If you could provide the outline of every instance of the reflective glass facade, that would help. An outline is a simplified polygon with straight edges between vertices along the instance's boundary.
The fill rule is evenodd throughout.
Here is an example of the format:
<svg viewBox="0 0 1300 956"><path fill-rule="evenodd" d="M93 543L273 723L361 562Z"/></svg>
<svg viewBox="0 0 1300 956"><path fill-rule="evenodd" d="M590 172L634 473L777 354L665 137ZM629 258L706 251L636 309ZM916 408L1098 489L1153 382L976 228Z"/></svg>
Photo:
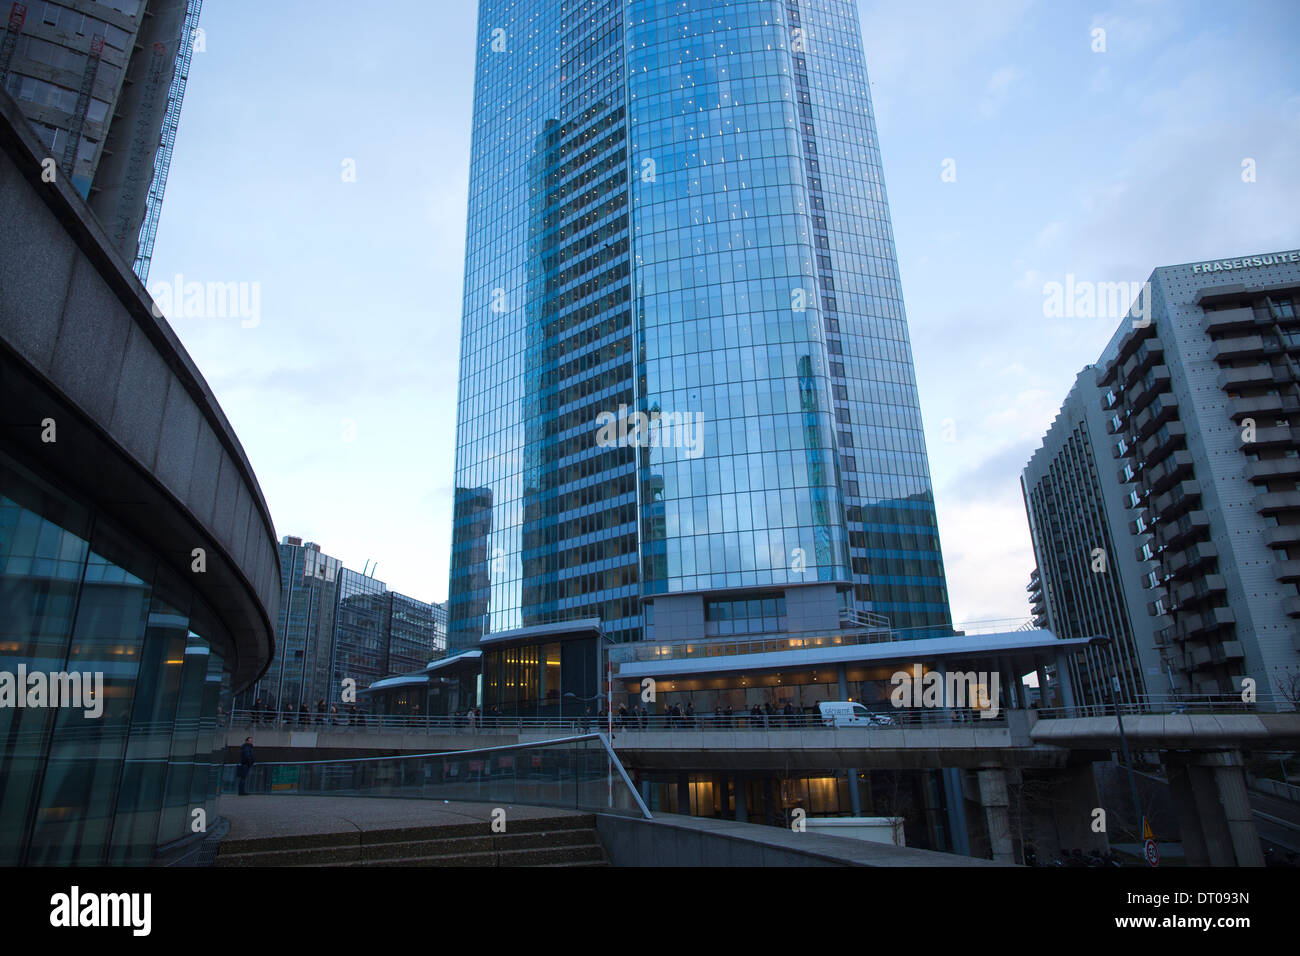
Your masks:
<svg viewBox="0 0 1300 956"><path fill-rule="evenodd" d="M155 849L190 835L193 810L203 809L209 821L216 819L216 792L224 748L220 717L230 711L232 641L191 586L168 570L161 559L104 516L0 452L0 672L103 673L103 715L91 718L83 708L0 708L0 865L139 865L151 862Z"/></svg>
<svg viewBox="0 0 1300 956"><path fill-rule="evenodd" d="M485 633L598 615L615 641L640 638L653 623L642 610L659 595L704 593L708 600L776 600L772 592L822 581L844 606L887 615L896 627L946 626L950 620L912 361L855 6L848 0L756 0L723 4L622 0L485 2L480 7L461 361L455 505L448 630L451 647L470 647ZM613 439L601 419L620 422Z"/></svg>

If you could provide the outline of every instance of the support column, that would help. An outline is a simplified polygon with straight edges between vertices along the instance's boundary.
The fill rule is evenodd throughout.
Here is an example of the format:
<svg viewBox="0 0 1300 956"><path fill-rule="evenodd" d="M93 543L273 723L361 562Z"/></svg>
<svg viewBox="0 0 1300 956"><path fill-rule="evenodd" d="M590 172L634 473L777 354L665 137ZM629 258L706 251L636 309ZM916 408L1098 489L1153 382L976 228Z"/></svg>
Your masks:
<svg viewBox="0 0 1300 956"><path fill-rule="evenodd" d="M1187 769L1197 814L1209 859L1209 865L1217 867L1229 867L1235 864L1231 835L1220 803L1212 768L1194 763L1188 765Z"/></svg>
<svg viewBox="0 0 1300 956"><path fill-rule="evenodd" d="M1058 682L1062 695L1064 707L1071 710L1077 706L1070 671L1069 654L1063 651L1057 653L1057 672Z"/></svg>
<svg viewBox="0 0 1300 956"><path fill-rule="evenodd" d="M1251 808L1240 759L1234 754L1236 765L1216 767L1213 772L1231 836L1237 866L1264 866L1264 859Z"/></svg>
<svg viewBox="0 0 1300 956"><path fill-rule="evenodd" d="M852 816L861 818L862 814L861 799L858 784L858 768L847 768L848 786ZM838 693L840 700L848 700L847 672L845 664L839 663L836 668Z"/></svg>
<svg viewBox="0 0 1300 956"><path fill-rule="evenodd" d="M1206 754L1200 761L1210 773L1233 858L1235 866L1264 866L1264 859L1252 812L1245 782L1242 758L1237 751Z"/></svg>
<svg viewBox="0 0 1300 956"><path fill-rule="evenodd" d="M945 768L941 770L944 792L944 800L946 806L951 836L951 850L958 855L972 856L965 807L965 801L960 768Z"/></svg>
<svg viewBox="0 0 1300 956"><path fill-rule="evenodd" d="M690 800L690 795L689 774L685 772L679 772L677 780L677 807L676 812L683 815L691 815Z"/></svg>
<svg viewBox="0 0 1300 956"><path fill-rule="evenodd" d="M1036 667L1036 675L1039 687L1039 707L1044 708L1052 706L1052 701L1048 694L1048 685L1045 667L1041 664Z"/></svg>
<svg viewBox="0 0 1300 956"><path fill-rule="evenodd" d="M735 801L735 818L737 822L749 822L747 786L748 782L746 774L738 771L734 775Z"/></svg>
<svg viewBox="0 0 1300 956"><path fill-rule="evenodd" d="M1003 706L1007 709L1019 709L1021 705L1019 684L1015 674L1014 666L1001 668L1001 680L1003 685L1004 697Z"/></svg>
<svg viewBox="0 0 1300 956"><path fill-rule="evenodd" d="M1183 761L1172 759L1166 754L1164 765L1184 853L1184 859L1187 866L1208 866L1210 861L1202 831L1187 765Z"/></svg>
<svg viewBox="0 0 1300 956"><path fill-rule="evenodd" d="M982 768L977 771L981 806L984 810L993 860L997 862L1015 863L1010 827L1005 771L1000 768Z"/></svg>

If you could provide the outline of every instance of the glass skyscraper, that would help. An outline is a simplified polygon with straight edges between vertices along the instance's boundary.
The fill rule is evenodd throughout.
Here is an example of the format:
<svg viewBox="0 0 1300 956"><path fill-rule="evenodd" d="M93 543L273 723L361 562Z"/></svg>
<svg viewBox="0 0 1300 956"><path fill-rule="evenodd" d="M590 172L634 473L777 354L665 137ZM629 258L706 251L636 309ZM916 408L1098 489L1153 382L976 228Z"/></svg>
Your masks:
<svg viewBox="0 0 1300 956"><path fill-rule="evenodd" d="M912 361L855 4L848 0L755 0L715 4L642 0L480 2L463 319L448 640L453 649L513 628L598 617L613 640L739 633L836 627L865 613L887 616L895 627L949 629L950 616Z"/></svg>

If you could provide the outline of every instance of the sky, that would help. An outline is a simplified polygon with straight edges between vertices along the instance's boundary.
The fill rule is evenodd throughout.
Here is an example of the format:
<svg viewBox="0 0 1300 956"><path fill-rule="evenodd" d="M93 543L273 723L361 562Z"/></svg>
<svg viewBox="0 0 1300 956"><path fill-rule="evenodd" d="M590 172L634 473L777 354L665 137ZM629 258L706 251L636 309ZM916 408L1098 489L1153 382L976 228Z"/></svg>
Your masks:
<svg viewBox="0 0 1300 956"><path fill-rule="evenodd" d="M860 15L914 354L954 621L1026 618L1026 584L1034 563L1018 478L1079 371L1097 358L1122 315L1049 316L1044 289L1050 282L1141 283L1159 265L1300 248L1300 4L1293 2L970 2L860 2ZM225 0L204 6L148 286L194 282L242 283L248 297L243 317L190 317L181 306L165 311L244 444L280 535L300 535L359 571L368 561L389 587L425 601L446 600L450 551L457 373L475 38L474 3L379 0L362 8L335 0Z"/></svg>

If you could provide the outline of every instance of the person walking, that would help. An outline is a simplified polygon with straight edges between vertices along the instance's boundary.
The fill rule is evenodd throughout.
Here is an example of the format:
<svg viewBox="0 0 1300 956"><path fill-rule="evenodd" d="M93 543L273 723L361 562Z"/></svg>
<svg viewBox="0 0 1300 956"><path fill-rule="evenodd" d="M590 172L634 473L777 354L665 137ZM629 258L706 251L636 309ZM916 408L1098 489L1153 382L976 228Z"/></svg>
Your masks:
<svg viewBox="0 0 1300 956"><path fill-rule="evenodd" d="M254 750L251 736L246 738L241 748L240 757L240 762L237 768L236 773L238 780L238 795L247 795L246 785L248 776L255 762Z"/></svg>

